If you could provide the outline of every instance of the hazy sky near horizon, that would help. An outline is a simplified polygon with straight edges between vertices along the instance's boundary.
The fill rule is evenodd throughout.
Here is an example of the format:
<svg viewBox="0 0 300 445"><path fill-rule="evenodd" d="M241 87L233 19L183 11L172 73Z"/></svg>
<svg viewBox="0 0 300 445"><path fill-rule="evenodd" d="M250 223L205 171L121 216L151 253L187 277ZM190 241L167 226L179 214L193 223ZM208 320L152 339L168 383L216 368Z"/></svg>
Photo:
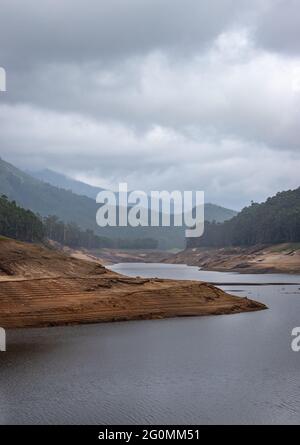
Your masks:
<svg viewBox="0 0 300 445"><path fill-rule="evenodd" d="M155 190L205 190L207 201L238 209L253 200L262 200L278 191L299 186L300 152L300 1L296 0L86 0L26 0L1 0L0 27L0 64L7 72L7 93L0 93L0 157L26 169L52 169L99 186L116 188L119 182L127 181L130 189Z"/></svg>

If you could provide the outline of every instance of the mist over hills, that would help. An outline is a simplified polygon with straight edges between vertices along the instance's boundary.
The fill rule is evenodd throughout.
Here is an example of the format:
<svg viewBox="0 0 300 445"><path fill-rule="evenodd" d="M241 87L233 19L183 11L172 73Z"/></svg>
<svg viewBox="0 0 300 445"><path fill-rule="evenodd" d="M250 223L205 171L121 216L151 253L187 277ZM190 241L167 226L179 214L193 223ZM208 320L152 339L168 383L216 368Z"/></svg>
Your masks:
<svg viewBox="0 0 300 445"><path fill-rule="evenodd" d="M89 198L84 196L77 195L70 191L62 188L55 187L48 183L37 179L1 159L0 160L0 193L5 195L11 200L15 200L18 204L43 216L56 215L66 222L74 222L85 228L97 228L95 218L97 207L96 202Z"/></svg>
<svg viewBox="0 0 300 445"><path fill-rule="evenodd" d="M104 189L100 187L92 186L81 181L76 180L70 177L52 170L50 169L42 169L44 170L32 171L27 172L32 176L42 181L47 182L52 185L57 187L67 189L65 190L70 190L74 193L86 196L95 199L98 193ZM207 220L211 221L222 222L231 218L237 214L235 210L228 209L218 205L209 203L205 203L205 215Z"/></svg>
<svg viewBox="0 0 300 445"><path fill-rule="evenodd" d="M70 177L52 170L50 169L42 169L44 170L32 171L27 172L32 176L42 181L50 184L57 187L72 191L74 193L85 196L95 199L98 193L104 189L100 187L92 186L81 181L76 180ZM205 203L205 218L209 221L224 222L222 221L228 220L235 216L238 212L215 204L209 203Z"/></svg>
<svg viewBox="0 0 300 445"><path fill-rule="evenodd" d="M57 172L50 169L42 169L44 170L32 171L28 171L29 174L37 179L50 184L57 187L69 190L76 194L85 196L90 198L94 200L99 192L103 190L103 188L92 186L81 181L75 180L72 178L63 174Z"/></svg>
<svg viewBox="0 0 300 445"><path fill-rule="evenodd" d="M96 223L96 213L99 207L95 200L96 194L102 189L80 182L56 172L49 170L33 173L36 177L17 168L4 160L0 159L0 193L6 195L10 200L14 200L23 207L43 216L56 215L65 222L74 222L84 229L92 229L97 234L104 237L125 239L150 238L157 239L159 248L183 248L185 244L185 227L108 227L100 228ZM234 216L237 212L212 204L205 204L205 220L221 222Z"/></svg>

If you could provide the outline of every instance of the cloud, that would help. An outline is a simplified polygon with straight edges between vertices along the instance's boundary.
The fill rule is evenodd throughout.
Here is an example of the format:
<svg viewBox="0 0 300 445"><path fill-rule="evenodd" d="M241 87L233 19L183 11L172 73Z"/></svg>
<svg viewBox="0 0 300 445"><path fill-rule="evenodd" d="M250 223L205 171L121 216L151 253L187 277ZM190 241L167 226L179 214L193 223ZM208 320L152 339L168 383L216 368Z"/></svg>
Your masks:
<svg viewBox="0 0 300 445"><path fill-rule="evenodd" d="M75 7L73 0L28 0L24 3L14 0L2 0L1 5L0 32L0 41L6 42L2 49L4 59L19 66L32 64L36 65L51 62L82 62L88 60L100 60L113 59L151 52L158 49L181 51L185 53L194 48L198 50L212 40L221 32L225 30L249 9L248 1L244 0L210 0L209 2L190 0L183 2L179 0L108 0L78 0Z"/></svg>
<svg viewBox="0 0 300 445"><path fill-rule="evenodd" d="M56 110L67 113L79 112L91 118L107 122L113 121L126 124L139 132L154 125L169 127L203 137L203 133L208 132L217 136L231 135L285 149L298 149L299 131L299 94L293 90L293 76L300 64L300 59L285 60L279 56L255 49L246 31L236 31L229 33L221 34L213 43L209 49L191 57L184 65L171 59L161 51L148 54L143 57L131 59L122 64L116 64L109 69L102 69L100 64L72 65L48 65L37 71L31 76L23 76L15 83L16 89L9 95L9 100L14 103L23 102L42 108Z"/></svg>
<svg viewBox="0 0 300 445"><path fill-rule="evenodd" d="M0 155L24 168L51 168L103 186L116 187L118 182L128 181L130 188L150 189L205 189L208 200L238 208L253 200L260 200L280 190L298 186L298 173L300 165L299 143L300 93L296 88L295 73L300 72L300 56L293 46L292 38L279 48L277 41L276 27L292 22L294 2L286 9L282 2L218 0L207 2L170 0L160 1L116 0L79 2L61 1L29 1L21 5L14 0L3 0L0 20L1 64L7 69L8 92L0 96ZM266 24L272 15L274 22Z"/></svg>
<svg viewBox="0 0 300 445"><path fill-rule="evenodd" d="M258 18L256 30L256 37L258 44L272 51L288 55L300 55L300 48L299 44L300 38L300 25L299 2L298 0L275 0L266 2L266 6L262 15Z"/></svg>
<svg viewBox="0 0 300 445"><path fill-rule="evenodd" d="M251 143L233 138L199 140L166 127L154 127L142 134L138 134L126 126L113 123L102 124L96 121L88 120L84 116L73 114L69 115L39 110L25 106L0 106L0 128L3 146L2 155L18 165L31 169L47 166L56 170L65 172L89 182L94 178L94 183L117 189L118 182L126 181L131 189L143 189L149 191L154 189L205 190L209 201L213 201L237 208L255 198L264 199L272 190L277 190L283 181L287 187L296 187L300 162L299 152L291 156L289 152L283 151L274 156L274 151L265 146Z"/></svg>

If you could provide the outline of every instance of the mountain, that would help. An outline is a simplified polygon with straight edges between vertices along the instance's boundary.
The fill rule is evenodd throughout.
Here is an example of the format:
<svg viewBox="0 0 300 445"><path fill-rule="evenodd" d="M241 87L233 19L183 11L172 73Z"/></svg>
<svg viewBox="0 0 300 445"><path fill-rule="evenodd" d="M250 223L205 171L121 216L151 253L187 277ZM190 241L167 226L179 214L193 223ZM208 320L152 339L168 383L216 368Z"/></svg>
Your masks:
<svg viewBox="0 0 300 445"><path fill-rule="evenodd" d="M86 196L94 200L99 192L103 190L103 189L99 187L95 187L80 181L76 180L65 175L54 171L49 169L44 169L37 171L29 171L28 173L32 176L42 181L50 184L59 188L69 190L76 194Z"/></svg>
<svg viewBox="0 0 300 445"><path fill-rule="evenodd" d="M70 177L52 170L50 169L43 169L36 171L29 171L30 175L44 182L46 182L54 186L68 190L79 195L83 195L95 199L98 193L105 189L98 187L92 186L81 181L76 180ZM233 210L222 207L208 202L205 206L205 211L206 219L209 221L223 222L224 221L230 219L238 213Z"/></svg>
<svg viewBox="0 0 300 445"><path fill-rule="evenodd" d="M33 177L1 159L0 160L0 193L5 195L11 200L15 200L19 205L43 216L56 215L66 222L75 222L83 228L97 228L95 219L96 211L98 207L95 201L87 197L77 195L70 191L50 185Z"/></svg>
<svg viewBox="0 0 300 445"><path fill-rule="evenodd" d="M4 236L22 241L33 242L45 242L47 239L59 243L60 246L66 246L75 249L81 248L90 249L108 248L113 249L156 249L158 244L157 240L147 238L127 240L118 238L114 239L99 236L89 229L83 230L76 224L72 223L65 223L59 220L57 216L51 216L40 218L36 214L17 205L15 201L11 201L4 195L0 195L0 242Z"/></svg>
<svg viewBox="0 0 300 445"><path fill-rule="evenodd" d="M47 182L42 181L0 159L0 194L6 194L10 200L14 200L23 207L31 210L43 216L56 215L65 222L74 222L84 229L93 229L97 235L110 238L134 239L151 238L158 241L159 248L166 249L177 247L182 249L185 245L184 233L184 227L110 227L100 228L96 223L96 213L99 207L95 200L87 196L77 194L72 191L76 189L83 191L84 184L56 173L55 176L49 169L48 176L44 178ZM205 204L205 215L207 220L223 221L233 215L233 211L211 204ZM50 179L53 183L55 178L71 189L70 190L50 184ZM92 193L93 187L88 186L89 193Z"/></svg>
<svg viewBox="0 0 300 445"><path fill-rule="evenodd" d="M68 190L79 195L83 195L95 199L98 193L105 189L98 187L92 186L83 182L74 179L70 177L52 170L48 169L45 169L37 171L30 171L29 174L34 177L44 182L46 182L54 186ZM229 209L210 203L205 203L205 217L208 221L212 221L221 222L228 220L237 215L236 211Z"/></svg>
<svg viewBox="0 0 300 445"><path fill-rule="evenodd" d="M215 247L238 246L250 246L262 244L296 243L300 242L300 186L299 188L278 193L274 196L269 198L263 203L253 203L249 206L244 208L239 214L230 220L223 223L206 223L203 238L197 238L189 239L187 243L188 247L214 246Z"/></svg>
<svg viewBox="0 0 300 445"><path fill-rule="evenodd" d="M236 216L238 212L216 205L217 204L206 203L205 206L205 220L210 222L214 221L219 222L223 222L229 220L235 216Z"/></svg>

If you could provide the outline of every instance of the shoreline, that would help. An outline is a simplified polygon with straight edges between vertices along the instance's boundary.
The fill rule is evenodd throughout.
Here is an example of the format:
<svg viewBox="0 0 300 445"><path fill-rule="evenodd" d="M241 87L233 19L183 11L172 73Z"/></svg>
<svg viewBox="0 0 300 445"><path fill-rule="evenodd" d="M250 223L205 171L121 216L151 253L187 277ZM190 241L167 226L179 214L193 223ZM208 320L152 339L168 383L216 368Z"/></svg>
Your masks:
<svg viewBox="0 0 300 445"><path fill-rule="evenodd" d="M108 266L119 263L143 263L184 264L191 266L197 266L205 271L228 272L237 272L240 274L271 274L275 273L292 274L300 274L300 243L284 243L286 244L268 245L260 245L248 247L206 248L207 247L195 248L189 248L175 253L170 251L150 250L135 250L101 249L89 251L85 249L79 250L65 249L66 252L75 258L91 261L99 261L103 264Z"/></svg>
<svg viewBox="0 0 300 445"><path fill-rule="evenodd" d="M268 246L262 245L247 247L205 248L207 247L192 248L188 248L176 254L169 256L161 261L164 263L173 264L185 264L191 266L196 266L205 271L228 272L237 272L240 274L270 274L274 273L285 274L300 274L300 244L290 244L286 243L282 244Z"/></svg>
<svg viewBox="0 0 300 445"><path fill-rule="evenodd" d="M267 308L264 304L250 299L232 295L208 283L196 281L188 281L132 278L108 272L104 277L60 277L59 282L56 278L0 281L0 303L1 307L0 326L6 328L45 327L109 322L198 316L234 314L242 312L250 312ZM11 295L14 295L13 302L9 302Z"/></svg>
<svg viewBox="0 0 300 445"><path fill-rule="evenodd" d="M0 326L6 328L55 326L120 321L155 319L188 316L219 315L262 310L268 308L262 303L232 295L208 283L200 281L172 280L153 278L127 277L106 269L98 260L88 261L72 257L60 251L49 249L44 246L6 240L1 242L0 261Z"/></svg>
<svg viewBox="0 0 300 445"><path fill-rule="evenodd" d="M212 282L210 281L209 283L215 286L263 286L289 286L291 285L296 286L300 286L300 281L299 283L295 282L268 282L264 283L252 282Z"/></svg>

